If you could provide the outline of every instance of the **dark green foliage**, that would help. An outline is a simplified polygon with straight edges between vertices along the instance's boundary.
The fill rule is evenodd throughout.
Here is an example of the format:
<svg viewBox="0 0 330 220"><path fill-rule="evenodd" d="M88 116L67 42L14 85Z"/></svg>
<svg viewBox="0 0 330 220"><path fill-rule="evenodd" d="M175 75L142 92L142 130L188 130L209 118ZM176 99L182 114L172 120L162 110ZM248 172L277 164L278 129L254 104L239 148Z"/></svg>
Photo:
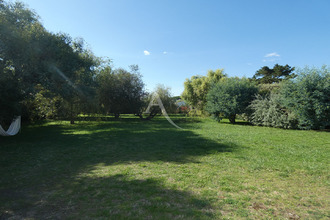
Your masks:
<svg viewBox="0 0 330 220"><path fill-rule="evenodd" d="M25 99L23 102L24 108L24 117L28 117L30 120L35 121L48 118L55 118L57 115L60 104L62 104L63 101L61 97L52 93L44 88L43 88L40 84L36 86L35 90L38 91L29 99Z"/></svg>
<svg viewBox="0 0 330 220"><path fill-rule="evenodd" d="M299 74L297 78L284 83L281 89L282 105L284 106L297 116L298 120L298 127L302 129L321 129L330 126L330 69L324 65L322 68L309 68L307 67L298 71Z"/></svg>
<svg viewBox="0 0 330 220"><path fill-rule="evenodd" d="M24 85L30 82L31 79L21 70L31 68L25 64L28 60L25 55L27 54L31 54L30 49L27 45L34 29L40 28L40 24L37 22L37 18L35 14L29 10L25 9L23 5L20 3L11 4L0 1L0 104L1 108L0 113L0 122L6 121L9 122L16 116L21 114L21 102L29 91Z"/></svg>
<svg viewBox="0 0 330 220"><path fill-rule="evenodd" d="M41 85L44 89L60 96L66 101L74 105L78 102L80 104L85 101L85 97L89 97L90 91L93 86L93 81L95 72L95 68L99 63L97 58L89 51L85 49L82 39L74 40L69 36L65 34L54 34L49 32L43 27L39 21L39 17L32 11L27 8L21 3L6 3L0 0L0 83L2 84L0 105L2 106L2 119L9 120L15 115L19 115L22 109L25 108L28 115L34 115L41 106L29 105L33 102L41 105L49 105L46 103L40 103L42 99L36 86ZM45 114L41 113L39 118L43 118ZM37 102L32 101L36 98L40 99ZM21 103L27 104L24 108Z"/></svg>
<svg viewBox="0 0 330 220"><path fill-rule="evenodd" d="M227 78L213 85L207 96L207 103L206 107L207 111L211 114L217 119L219 119L221 113L226 117L228 117L231 123L235 123L236 114L240 114L247 113L248 109L247 108L253 99L258 90L254 83L245 78Z"/></svg>
<svg viewBox="0 0 330 220"><path fill-rule="evenodd" d="M137 73L132 73L127 71L123 69L119 69L113 70L109 66L104 68L101 72L97 77L98 87L98 96L100 104L102 105L105 112L114 114L117 118L121 114L134 114L139 113L144 105L143 98L145 96L144 85L141 75Z"/></svg>
<svg viewBox="0 0 330 220"><path fill-rule="evenodd" d="M266 84L277 83L283 80L287 80L288 79L293 78L296 76L293 72L295 68L288 65L283 66L278 64L275 64L273 68L274 69L272 69L267 66L265 66L258 70L253 77L253 80L257 82L259 84Z"/></svg>
<svg viewBox="0 0 330 220"><path fill-rule="evenodd" d="M262 126L274 127L283 128L295 128L297 123L296 117L286 109L281 106L280 101L280 95L275 93L271 93L271 94L264 97L260 95L257 95L255 100L253 100L250 106L253 112L250 118L251 123L255 125Z"/></svg>
<svg viewBox="0 0 330 220"><path fill-rule="evenodd" d="M24 98L23 97L21 93L17 88L18 88L18 82L12 79L12 76L4 74L3 72L0 72L0 124L9 124L15 117L20 115L21 113L20 101Z"/></svg>

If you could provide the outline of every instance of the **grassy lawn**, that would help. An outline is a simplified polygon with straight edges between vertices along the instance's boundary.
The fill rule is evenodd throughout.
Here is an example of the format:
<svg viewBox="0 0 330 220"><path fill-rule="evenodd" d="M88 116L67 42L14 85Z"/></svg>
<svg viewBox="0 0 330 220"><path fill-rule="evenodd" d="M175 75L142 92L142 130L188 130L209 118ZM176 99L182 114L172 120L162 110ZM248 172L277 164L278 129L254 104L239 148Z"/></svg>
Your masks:
<svg viewBox="0 0 330 220"><path fill-rule="evenodd" d="M37 125L25 126L17 137L0 137L0 219L191 219L263 219L267 218L288 219L330 219L329 206L329 180L330 132L298 131L240 125L232 125L225 122L219 123L206 119L195 120L179 118L173 120L185 130L178 130L161 117L149 122L142 122L136 118L127 117L117 121L95 121L81 122L71 125L67 122L49 122Z"/></svg>

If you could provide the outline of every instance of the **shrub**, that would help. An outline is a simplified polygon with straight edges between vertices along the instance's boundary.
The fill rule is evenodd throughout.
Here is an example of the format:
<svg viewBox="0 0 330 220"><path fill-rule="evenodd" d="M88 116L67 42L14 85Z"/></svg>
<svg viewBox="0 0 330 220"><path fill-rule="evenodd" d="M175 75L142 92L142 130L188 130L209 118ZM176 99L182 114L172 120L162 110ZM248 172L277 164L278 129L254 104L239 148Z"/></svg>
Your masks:
<svg viewBox="0 0 330 220"><path fill-rule="evenodd" d="M298 127L301 129L319 129L324 128L330 126L330 69L324 65L322 68L312 68L306 67L302 69L298 70L298 78L285 82L282 86L280 90L281 97L281 104L297 116L298 122Z"/></svg>
<svg viewBox="0 0 330 220"><path fill-rule="evenodd" d="M253 112L250 118L250 122L255 125L261 126L265 126L283 128L295 128L297 124L297 120L294 114L293 114L284 108L280 105L280 95L275 93L271 93L265 97L261 96L262 95L257 95L255 101L254 99L249 107Z"/></svg>

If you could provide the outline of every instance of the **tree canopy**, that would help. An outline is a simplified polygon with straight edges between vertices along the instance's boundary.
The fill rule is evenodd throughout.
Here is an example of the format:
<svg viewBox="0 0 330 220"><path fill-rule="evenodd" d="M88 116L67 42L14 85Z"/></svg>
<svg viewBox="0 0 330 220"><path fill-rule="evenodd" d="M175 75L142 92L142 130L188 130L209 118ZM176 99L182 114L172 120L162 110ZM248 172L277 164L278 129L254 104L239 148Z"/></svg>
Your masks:
<svg viewBox="0 0 330 220"><path fill-rule="evenodd" d="M102 105L105 113L113 113L117 118L121 114L136 114L140 112L144 104L143 102L143 98L145 95L144 84L141 76L138 72L138 67L136 66L132 69L132 73L128 71L121 68L113 70L109 66L100 71L97 77L98 89L98 96L100 104Z"/></svg>
<svg viewBox="0 0 330 220"><path fill-rule="evenodd" d="M1 90L5 97L0 99L2 110L6 113L2 115L0 120L9 120L22 113L23 105L22 101L32 99L39 92L41 87L61 96L65 100L73 105L87 96L87 92L92 85L95 74L94 68L99 64L99 59L95 57L91 51L85 49L82 39L73 40L68 34L54 34L47 31L39 21L39 17L32 11L19 2L13 3L7 3L0 1L0 82L3 86ZM27 106L25 106L26 111L32 111Z"/></svg>
<svg viewBox="0 0 330 220"><path fill-rule="evenodd" d="M226 76L225 72L224 74L224 69L218 69L214 71L212 70L208 70L207 76L192 76L191 79L187 79L184 83L184 90L182 94L182 98L190 105L195 108L201 111L203 111L206 103L206 97L209 90L212 84L218 82Z"/></svg>
<svg viewBox="0 0 330 220"><path fill-rule="evenodd" d="M229 118L231 123L235 123L236 114L242 114L247 112L247 108L251 102L258 91L257 87L251 82L246 78L225 78L224 80L220 81L212 86L207 96L207 102L206 109L215 119L220 120L221 114L225 117Z"/></svg>
<svg viewBox="0 0 330 220"><path fill-rule="evenodd" d="M258 83L259 84L268 84L277 83L283 80L288 80L286 79L294 78L296 75L292 72L296 69L293 67L291 67L288 65L283 66L278 64L275 64L273 68L269 68L268 66L265 66L256 71L256 72L252 79Z"/></svg>
<svg viewBox="0 0 330 220"><path fill-rule="evenodd" d="M288 81L283 84L281 88L280 93L282 97L281 102L282 106L283 106L289 110L297 117L298 121L298 127L301 129L318 129L325 128L330 126L330 69L324 65L322 68L311 68L307 67L298 70L298 76L296 79Z"/></svg>

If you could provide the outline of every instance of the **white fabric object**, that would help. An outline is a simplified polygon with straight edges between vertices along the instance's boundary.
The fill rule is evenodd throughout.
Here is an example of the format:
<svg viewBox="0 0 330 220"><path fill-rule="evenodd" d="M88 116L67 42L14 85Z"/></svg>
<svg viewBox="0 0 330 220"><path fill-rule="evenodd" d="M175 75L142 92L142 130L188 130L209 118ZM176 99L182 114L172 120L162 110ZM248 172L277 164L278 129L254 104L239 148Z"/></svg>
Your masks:
<svg viewBox="0 0 330 220"><path fill-rule="evenodd" d="M21 125L21 116L18 116L11 124L7 131L4 130L0 124L0 135L3 136L11 136L15 135L19 132Z"/></svg>

